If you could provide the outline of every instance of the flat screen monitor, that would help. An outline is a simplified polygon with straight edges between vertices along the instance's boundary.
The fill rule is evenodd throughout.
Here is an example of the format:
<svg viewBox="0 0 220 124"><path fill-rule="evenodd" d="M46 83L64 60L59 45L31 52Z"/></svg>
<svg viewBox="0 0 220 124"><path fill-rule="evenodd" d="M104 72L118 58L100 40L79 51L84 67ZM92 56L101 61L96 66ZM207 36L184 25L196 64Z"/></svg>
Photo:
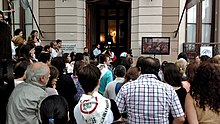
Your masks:
<svg viewBox="0 0 220 124"><path fill-rule="evenodd" d="M142 37L142 42L141 53L143 54L147 54L162 55L169 55L170 51L170 37Z"/></svg>

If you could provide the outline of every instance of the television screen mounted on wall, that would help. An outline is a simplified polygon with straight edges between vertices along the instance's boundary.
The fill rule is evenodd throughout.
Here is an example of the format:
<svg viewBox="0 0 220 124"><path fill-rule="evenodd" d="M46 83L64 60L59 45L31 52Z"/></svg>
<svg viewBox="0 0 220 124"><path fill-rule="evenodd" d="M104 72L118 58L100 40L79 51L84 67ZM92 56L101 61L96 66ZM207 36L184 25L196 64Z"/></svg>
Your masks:
<svg viewBox="0 0 220 124"><path fill-rule="evenodd" d="M169 55L170 53L170 37L142 37L142 41L141 54L147 54L162 55Z"/></svg>

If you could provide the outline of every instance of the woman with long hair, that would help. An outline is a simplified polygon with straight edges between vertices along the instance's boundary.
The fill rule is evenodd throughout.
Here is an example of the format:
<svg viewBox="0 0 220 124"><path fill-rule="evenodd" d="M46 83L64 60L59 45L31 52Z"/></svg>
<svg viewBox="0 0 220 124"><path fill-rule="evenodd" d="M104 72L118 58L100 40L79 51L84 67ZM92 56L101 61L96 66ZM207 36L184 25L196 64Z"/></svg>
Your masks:
<svg viewBox="0 0 220 124"><path fill-rule="evenodd" d="M63 61L65 62L65 68L66 66L65 71L66 74L70 74L70 76L73 72L73 68L74 66L71 62L71 57L69 53L64 53L62 56Z"/></svg>
<svg viewBox="0 0 220 124"><path fill-rule="evenodd" d="M31 35L30 33L29 40L30 40L34 42L35 46L41 46L41 41L38 37L38 31L36 30L32 30Z"/></svg>
<svg viewBox="0 0 220 124"><path fill-rule="evenodd" d="M50 76L48 82L46 86L46 91L48 95L58 95L58 93L56 89L56 83L58 79L59 73L58 69L54 66L50 65L49 67L50 69Z"/></svg>
<svg viewBox="0 0 220 124"><path fill-rule="evenodd" d="M57 95L51 95L53 96L49 96L42 101L40 108L41 124L67 124L69 119L69 117L68 115L69 111L68 104L64 97Z"/></svg>
<svg viewBox="0 0 220 124"><path fill-rule="evenodd" d="M196 74L192 83L191 82L190 92L187 94L185 104L185 110L187 119L189 123L190 124L219 124L220 120L220 65L213 63L202 63L198 68Z"/></svg>
<svg viewBox="0 0 220 124"><path fill-rule="evenodd" d="M186 97L187 92L185 88L183 88L181 81L181 74L180 74L177 66L173 63L167 63L164 68L164 81L172 86L175 90L179 98L181 105L184 111L185 96ZM171 113L170 111L169 120L170 124L174 123L173 122L173 118Z"/></svg>
<svg viewBox="0 0 220 124"><path fill-rule="evenodd" d="M26 44L28 45L23 45L17 48L17 53L19 51L18 57L18 61L28 61L26 62L32 63L37 61L35 57L35 46L32 44Z"/></svg>

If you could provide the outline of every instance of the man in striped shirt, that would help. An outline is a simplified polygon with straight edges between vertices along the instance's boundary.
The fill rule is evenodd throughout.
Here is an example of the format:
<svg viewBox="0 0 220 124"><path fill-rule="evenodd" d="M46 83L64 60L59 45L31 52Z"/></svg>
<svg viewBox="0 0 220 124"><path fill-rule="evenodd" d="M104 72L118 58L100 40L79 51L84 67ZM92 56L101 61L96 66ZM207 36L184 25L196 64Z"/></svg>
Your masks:
<svg viewBox="0 0 220 124"><path fill-rule="evenodd" d="M155 58L147 57L140 61L142 61L140 65L140 67L142 75L136 80L126 84L121 88L116 98L116 102L119 109L120 113L123 113L126 109L128 117L127 119L129 124L130 123L134 123L132 124L140 123L144 123L165 124L169 124L169 119L168 121L169 113L170 112L171 112L174 118L173 124L182 124L185 120L183 111L178 97L174 89L169 85L158 80L157 76L156 76L158 72L157 71L156 63L154 59Z"/></svg>

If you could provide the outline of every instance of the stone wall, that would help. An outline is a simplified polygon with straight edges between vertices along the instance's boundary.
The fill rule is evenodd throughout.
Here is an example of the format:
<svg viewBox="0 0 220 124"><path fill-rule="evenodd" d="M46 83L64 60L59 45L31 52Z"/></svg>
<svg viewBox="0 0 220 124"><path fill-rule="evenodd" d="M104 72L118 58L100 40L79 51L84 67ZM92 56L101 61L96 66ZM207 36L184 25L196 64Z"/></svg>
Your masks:
<svg viewBox="0 0 220 124"><path fill-rule="evenodd" d="M136 58L142 55L145 56L153 56L151 55L145 55L141 54L141 43L142 37L169 37L171 38L171 42L170 55L156 55L155 57L161 60L162 61L166 60L169 61L175 61L178 53L178 37L174 39L174 33L173 33L176 29L178 24L179 14L179 2L176 0L135 0L133 1L132 2L132 17L131 28L132 26L131 33L131 47L132 47L135 58Z"/></svg>
<svg viewBox="0 0 220 124"><path fill-rule="evenodd" d="M85 19L86 21L85 6L85 1L79 0L40 0L39 3L40 4L39 8L40 14L39 12L41 30L45 32L43 40L44 40L46 44L50 44L48 43L53 40L59 39L63 40L63 43L64 47L70 45L76 46L72 49L75 51L81 52L85 45L86 32Z"/></svg>

